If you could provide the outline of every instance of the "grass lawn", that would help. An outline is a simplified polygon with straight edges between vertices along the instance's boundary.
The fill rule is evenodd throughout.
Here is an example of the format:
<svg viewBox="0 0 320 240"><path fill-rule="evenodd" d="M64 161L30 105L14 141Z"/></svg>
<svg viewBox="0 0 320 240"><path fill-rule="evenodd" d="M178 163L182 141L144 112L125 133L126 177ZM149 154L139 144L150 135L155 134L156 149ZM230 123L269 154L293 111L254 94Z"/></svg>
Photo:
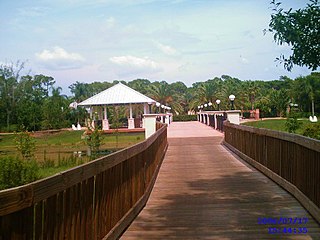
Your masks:
<svg viewBox="0 0 320 240"><path fill-rule="evenodd" d="M243 123L242 125L245 125L260 128L264 128L279 131L287 132L285 128L285 125L286 119L269 119L267 120L261 120L250 122ZM298 134L302 134L304 125L310 122L306 119L302 119L298 121L302 123L296 133Z"/></svg>
<svg viewBox="0 0 320 240"><path fill-rule="evenodd" d="M41 178L46 177L83 163L89 161L89 157L86 156L87 146L82 138L83 131L59 131L61 132L35 133L34 136L36 143L36 148L35 157L37 162L39 162L41 167L40 172ZM103 134L103 139L100 148L104 155L115 151L135 144L144 140L144 133L112 133L110 134ZM12 156L14 157L19 156L14 140L15 136L14 134L6 135L0 135L0 156Z"/></svg>

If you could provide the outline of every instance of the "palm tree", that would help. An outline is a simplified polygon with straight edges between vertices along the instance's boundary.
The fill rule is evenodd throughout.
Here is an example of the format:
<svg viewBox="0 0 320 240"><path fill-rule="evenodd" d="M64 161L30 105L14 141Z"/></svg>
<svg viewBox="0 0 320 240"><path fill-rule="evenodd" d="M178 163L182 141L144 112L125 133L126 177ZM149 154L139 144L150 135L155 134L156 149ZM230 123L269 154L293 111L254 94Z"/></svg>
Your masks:
<svg viewBox="0 0 320 240"><path fill-rule="evenodd" d="M149 94L148 95L162 105L167 105L171 106L172 109L175 114L179 114L183 112L183 108L179 102L179 98L178 96L173 94L168 83L164 82L156 82L152 84L151 84L148 90Z"/></svg>

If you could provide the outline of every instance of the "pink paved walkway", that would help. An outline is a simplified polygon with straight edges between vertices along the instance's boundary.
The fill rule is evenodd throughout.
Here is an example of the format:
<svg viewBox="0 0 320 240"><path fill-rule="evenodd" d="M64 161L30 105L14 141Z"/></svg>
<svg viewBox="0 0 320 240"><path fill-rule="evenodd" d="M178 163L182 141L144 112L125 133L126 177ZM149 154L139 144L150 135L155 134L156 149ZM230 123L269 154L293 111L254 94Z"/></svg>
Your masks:
<svg viewBox="0 0 320 240"><path fill-rule="evenodd" d="M203 124L199 122L194 121L192 122L174 122L169 126L168 131L168 138L179 138L200 137L208 137L223 136L223 133L216 131L215 131L210 127Z"/></svg>
<svg viewBox="0 0 320 240"><path fill-rule="evenodd" d="M288 193L261 173L236 157L220 144L224 135L198 122L174 122L168 129L168 137L169 146L153 190L146 206L123 235L120 240L160 240L173 239L192 240L196 239L217 240L271 239L302 240L319 239L320 233L320 227L300 204ZM289 218L308 218L308 224L282 225L266 225L258 223L259 218ZM280 234L268 234L268 227L296 229L296 232Z"/></svg>

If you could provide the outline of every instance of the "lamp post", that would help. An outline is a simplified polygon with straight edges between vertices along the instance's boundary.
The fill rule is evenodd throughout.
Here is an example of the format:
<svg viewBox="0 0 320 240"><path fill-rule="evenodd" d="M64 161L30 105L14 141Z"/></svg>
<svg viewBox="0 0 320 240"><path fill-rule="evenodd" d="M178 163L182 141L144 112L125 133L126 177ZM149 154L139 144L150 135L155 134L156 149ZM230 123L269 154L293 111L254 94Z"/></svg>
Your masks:
<svg viewBox="0 0 320 240"><path fill-rule="evenodd" d="M212 110L212 105L213 105L211 101L208 103L209 109L210 110Z"/></svg>
<svg viewBox="0 0 320 240"><path fill-rule="evenodd" d="M164 110L165 106L163 105L161 105L162 110L163 108L163 112L164 114Z"/></svg>
<svg viewBox="0 0 320 240"><path fill-rule="evenodd" d="M220 111L220 104L221 102L218 98L216 101L217 106L217 110Z"/></svg>
<svg viewBox="0 0 320 240"><path fill-rule="evenodd" d="M156 102L157 112L158 113L160 113L160 105L162 105L158 102Z"/></svg>
<svg viewBox="0 0 320 240"><path fill-rule="evenodd" d="M234 95L230 95L229 98L229 99L231 102L231 110L234 110L234 104L235 96Z"/></svg>
<svg viewBox="0 0 320 240"><path fill-rule="evenodd" d="M206 109L208 105L205 103L204 106L205 110L208 110Z"/></svg>
<svg viewBox="0 0 320 240"><path fill-rule="evenodd" d="M148 103L149 109L149 114L153 113L152 112L151 105L153 104L150 102Z"/></svg>

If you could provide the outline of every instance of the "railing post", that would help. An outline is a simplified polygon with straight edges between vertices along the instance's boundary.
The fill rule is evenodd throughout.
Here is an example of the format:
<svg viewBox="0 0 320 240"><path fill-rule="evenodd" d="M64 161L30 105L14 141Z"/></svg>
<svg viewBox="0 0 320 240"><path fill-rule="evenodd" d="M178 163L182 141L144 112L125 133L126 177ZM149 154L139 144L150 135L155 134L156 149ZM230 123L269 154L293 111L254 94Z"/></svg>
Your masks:
<svg viewBox="0 0 320 240"><path fill-rule="evenodd" d="M232 110L224 112L227 114L227 120L231 123L239 125L240 123L240 115L241 111L239 110Z"/></svg>
<svg viewBox="0 0 320 240"><path fill-rule="evenodd" d="M144 114L143 125L145 129L145 137L146 139L150 137L150 136L156 132L156 120L157 114Z"/></svg>

